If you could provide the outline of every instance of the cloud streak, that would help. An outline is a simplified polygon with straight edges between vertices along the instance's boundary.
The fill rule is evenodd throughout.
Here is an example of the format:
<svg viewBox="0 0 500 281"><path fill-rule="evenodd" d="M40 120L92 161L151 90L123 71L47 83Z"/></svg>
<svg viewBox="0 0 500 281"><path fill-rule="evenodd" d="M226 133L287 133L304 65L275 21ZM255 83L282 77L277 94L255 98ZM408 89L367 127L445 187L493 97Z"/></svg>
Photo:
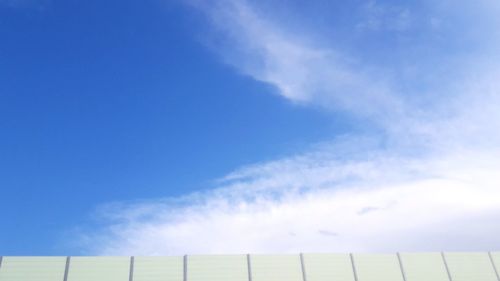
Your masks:
<svg viewBox="0 0 500 281"><path fill-rule="evenodd" d="M427 62L412 64L388 64L395 69L388 70L387 66L363 62L333 46L314 44L302 34L295 34L263 15L257 8L242 0L221 0L212 5L196 2L189 3L207 17L215 33L222 59L239 71L255 79L275 86L279 94L294 103L342 111L375 124L377 133L343 136L329 142L313 146L306 152L273 161L240 168L220 179L215 189L182 197L110 204L99 208L97 212L106 225L97 231L84 232L81 237L82 247L88 252L100 254L157 254L328 251L465 250L489 250L500 247L500 227L496 220L500 215L500 129L500 65L488 60L489 51L480 47L466 54L458 52L445 57L423 58L440 65L435 67ZM412 6L389 10L391 19L376 19L386 25L403 16L405 25L393 26L397 32L415 32ZM425 32L435 32L439 9L438 5L426 7L436 11L422 22L433 22ZM419 49L434 47L435 42L421 42ZM483 8L499 8L497 4L484 1ZM500 46L499 41L487 36L490 43ZM353 22L353 29L359 29L359 22ZM377 18L386 14L377 10ZM373 21L373 11L366 20ZM426 87L413 87L420 82ZM362 32L374 32L372 27Z"/></svg>
<svg viewBox="0 0 500 281"><path fill-rule="evenodd" d="M343 110L365 115L379 115L401 111L403 105L399 98L391 94L390 86L384 80L384 76L379 76L373 71L364 67L352 57L346 55L335 49L315 44L305 37L285 29L259 14L247 1L221 0L211 4L195 2L194 6L205 14L216 32L217 43L215 47L225 62L233 66L240 71L260 81L268 83L276 87L279 94L293 102L301 104L315 104L330 108L334 107ZM221 42L227 46L221 49Z"/></svg>

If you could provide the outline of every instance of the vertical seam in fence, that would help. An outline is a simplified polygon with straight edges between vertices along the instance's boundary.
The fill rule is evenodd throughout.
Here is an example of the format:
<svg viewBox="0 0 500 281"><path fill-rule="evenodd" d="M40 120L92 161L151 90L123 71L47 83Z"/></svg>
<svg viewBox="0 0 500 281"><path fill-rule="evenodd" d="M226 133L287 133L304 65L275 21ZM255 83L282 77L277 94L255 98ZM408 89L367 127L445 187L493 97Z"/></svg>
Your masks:
<svg viewBox="0 0 500 281"><path fill-rule="evenodd" d="M453 281L452 278L451 273L449 269L448 264L446 260L444 252L441 252L441 254L445 267L449 280L449 281Z"/></svg>
<svg viewBox="0 0 500 281"><path fill-rule="evenodd" d="M496 266L493 258L491 252L488 252L488 255L492 265L498 281L500 281L500 276L498 270Z"/></svg>
<svg viewBox="0 0 500 281"><path fill-rule="evenodd" d="M0 270L2 265L3 260L3 256L0 256Z"/></svg>
<svg viewBox="0 0 500 281"><path fill-rule="evenodd" d="M300 253L300 258L301 266L303 281L307 281L305 266L303 254L304 253Z"/></svg>
<svg viewBox="0 0 500 281"><path fill-rule="evenodd" d="M349 254L351 261L354 276L354 280L357 281L358 281L358 276L355 264L354 257L352 253Z"/></svg>
<svg viewBox="0 0 500 281"><path fill-rule="evenodd" d="M63 279L65 281L69 280L68 279L69 270L71 258L72 257L68 256L67 255L65 265L65 269Z"/></svg>
<svg viewBox="0 0 500 281"><path fill-rule="evenodd" d="M247 254L247 262L248 276L248 280L251 281L252 281L252 274L251 259L250 254Z"/></svg>
<svg viewBox="0 0 500 281"><path fill-rule="evenodd" d="M129 276L129 281L133 281L134 270L135 262L135 257L133 256L131 256L130 259Z"/></svg>
<svg viewBox="0 0 500 281"><path fill-rule="evenodd" d="M399 264L403 279L405 281L407 280L406 276L406 272L405 272L401 257L400 253L398 251L397 256Z"/></svg>
<svg viewBox="0 0 500 281"><path fill-rule="evenodd" d="M184 255L183 262L183 281L187 281L187 273L188 275L187 268L187 255Z"/></svg>

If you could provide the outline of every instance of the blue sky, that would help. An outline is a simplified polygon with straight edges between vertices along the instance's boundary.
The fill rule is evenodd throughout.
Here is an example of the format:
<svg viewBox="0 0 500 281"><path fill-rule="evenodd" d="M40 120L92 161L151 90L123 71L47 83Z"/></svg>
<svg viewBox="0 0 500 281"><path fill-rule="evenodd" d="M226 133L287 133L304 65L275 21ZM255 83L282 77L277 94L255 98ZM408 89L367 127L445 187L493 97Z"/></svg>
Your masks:
<svg viewBox="0 0 500 281"><path fill-rule="evenodd" d="M299 149L311 141L324 138L346 129L345 123L321 112L290 105L272 93L272 88L235 72L222 63L199 42L197 20L182 6L160 1L123 1L117 8L116 3L65 1L35 1L18 6L2 4L1 89L1 180L2 192L0 212L10 215L0 236L3 252L14 254L65 253L59 244L67 227L84 220L95 205L111 201L154 197L175 196L210 187L212 180L237 166L267 159Z"/></svg>
<svg viewBox="0 0 500 281"><path fill-rule="evenodd" d="M0 0L0 211L4 216L0 238L0 252L5 255L145 254L322 251L463 250L490 250L500 247L500 228L494 223L500 212L499 176L500 136L496 131L500 123L500 87L498 83L499 3L483 0L472 5L463 1L350 1L287 1L220 0L211 2L191 0L104 1ZM455 239L449 239L447 232L461 232ZM410 216L414 224L405 223Z"/></svg>

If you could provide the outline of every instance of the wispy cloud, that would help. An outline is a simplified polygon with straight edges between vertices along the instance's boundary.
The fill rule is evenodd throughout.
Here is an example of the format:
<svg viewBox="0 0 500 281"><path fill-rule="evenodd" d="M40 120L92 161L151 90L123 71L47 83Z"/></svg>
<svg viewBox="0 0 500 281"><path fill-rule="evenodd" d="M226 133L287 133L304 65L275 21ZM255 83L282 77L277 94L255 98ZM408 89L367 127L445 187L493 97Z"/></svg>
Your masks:
<svg viewBox="0 0 500 281"><path fill-rule="evenodd" d="M246 75L275 86L279 94L293 102L344 111L375 124L378 134L350 135L311 147L309 151L281 159L240 168L219 180L215 189L178 198L112 204L101 207L97 212L104 217L105 226L98 231L85 232L81 241L90 240L93 244L83 246L87 251L105 254L156 254L333 251L458 250L485 250L500 246L500 227L497 220L500 215L500 109L500 64L488 59L491 53L478 42L469 46L470 52L453 52L445 57L422 58L435 63L416 63L408 76L408 64L391 64L392 70L383 64L365 63L331 45L314 44L305 34L294 34L283 25L263 16L257 8L242 0L220 0L210 5L192 1L193 6L206 14L220 43L220 55L224 60ZM427 6L437 11L419 22L435 22L441 7ZM500 36L492 39L492 33L486 30L485 41L500 47ZM419 50L437 48L434 42L420 42ZM405 17L413 15L411 7L403 7L399 10ZM467 16L461 12L454 11L455 16L467 22ZM483 8L500 5L482 1ZM435 32L436 26L430 24L428 32ZM425 87L414 87L421 82Z"/></svg>
<svg viewBox="0 0 500 281"><path fill-rule="evenodd" d="M315 104L330 108L334 107L341 110L352 111L358 114L381 114L396 113L403 106L398 97L392 95L383 75L377 75L375 71L363 66L356 59L330 47L319 46L304 36L285 29L259 14L257 10L245 1L222 0L209 3L204 3L195 2L194 6L201 10L209 18L219 42L224 42L224 48L217 44L218 52L225 62L234 66L240 71L258 80L272 84L277 88L279 94L293 102L304 104Z"/></svg>
<svg viewBox="0 0 500 281"><path fill-rule="evenodd" d="M466 155L417 161L405 159L388 159L383 155L363 161L339 162L334 159L320 159L312 155L304 155L300 158L286 159L253 167L241 172L241 176L215 191L192 195L179 201L165 200L110 205L100 211L113 221L104 232L90 238L91 246L87 250L103 254L159 254L214 253L326 251L384 251L407 250L484 250L497 247L500 228L496 222L500 211L500 178L496 173L500 167L497 160L498 151L488 155Z"/></svg>

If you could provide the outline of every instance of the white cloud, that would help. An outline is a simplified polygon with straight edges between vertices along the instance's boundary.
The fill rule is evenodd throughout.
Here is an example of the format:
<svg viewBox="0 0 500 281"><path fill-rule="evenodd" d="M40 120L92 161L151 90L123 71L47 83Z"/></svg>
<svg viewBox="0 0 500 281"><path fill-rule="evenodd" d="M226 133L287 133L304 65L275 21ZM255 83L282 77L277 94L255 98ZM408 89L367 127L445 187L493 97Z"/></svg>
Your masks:
<svg viewBox="0 0 500 281"><path fill-rule="evenodd" d="M227 40L221 53L226 61L247 75L275 86L283 97L302 104L319 104L331 109L340 109L374 121L383 133L378 135L346 136L314 147L302 154L238 169L219 180L217 189L183 197L111 204L100 208L97 213L104 218L104 228L85 233L80 240L87 251L100 254L157 254L328 251L465 250L490 250L500 247L500 163L500 80L500 65L487 59L488 53L476 57L457 55L446 59L434 58L442 72L436 71L433 65L419 66L418 72L445 73L450 76L437 77L422 97L396 91L404 82L385 81L384 67L367 67L332 48L319 47L263 17L245 1L220 0L213 5L194 3L195 7L201 9L210 17L212 25Z"/></svg>
<svg viewBox="0 0 500 281"><path fill-rule="evenodd" d="M285 29L260 14L246 1L223 0L207 3L195 2L195 6L207 16L219 37L215 48L225 61L240 71L258 80L272 84L278 89L278 93L293 102L304 104L314 104L326 107L355 112L362 115L379 115L396 114L403 110L403 105L399 98L392 95L383 75L377 75L375 71L362 67L354 57L343 54L335 49L315 45L306 37ZM220 47L225 44L225 48Z"/></svg>
<svg viewBox="0 0 500 281"><path fill-rule="evenodd" d="M198 194L179 202L164 200L131 204L108 206L104 212L115 219L108 229L91 239L93 246L90 251L105 254L153 254L279 252L287 252L431 250L484 250L498 247L500 228L496 222L500 212L500 176L496 173L500 168L498 161L499 151L491 151L490 155L480 155L474 152L464 155L422 160L388 159L384 153L367 161L339 162L334 159L319 159L313 154L256 166L241 172L220 189L203 194Z"/></svg>

